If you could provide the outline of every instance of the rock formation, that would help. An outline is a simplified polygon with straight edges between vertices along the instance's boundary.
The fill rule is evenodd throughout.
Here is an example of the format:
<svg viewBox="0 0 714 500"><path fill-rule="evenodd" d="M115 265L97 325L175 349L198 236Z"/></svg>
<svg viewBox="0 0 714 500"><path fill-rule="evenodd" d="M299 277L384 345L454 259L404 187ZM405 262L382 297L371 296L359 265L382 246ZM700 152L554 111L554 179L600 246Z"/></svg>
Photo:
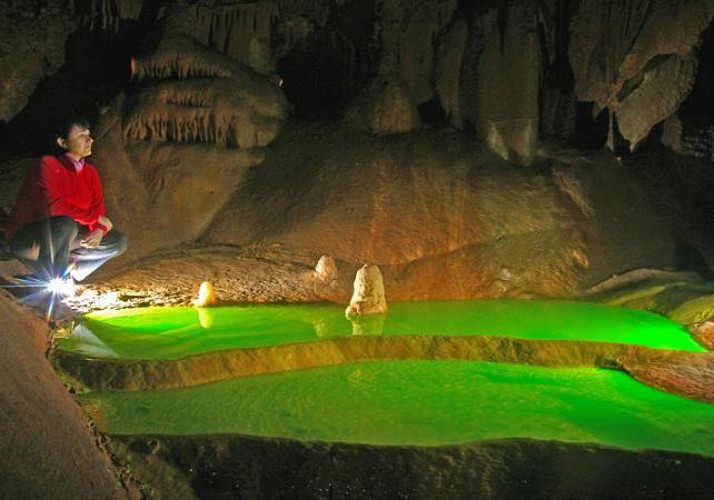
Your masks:
<svg viewBox="0 0 714 500"><path fill-rule="evenodd" d="M539 82L542 69L541 54L535 3L521 4L509 3L505 13L498 8L492 7L453 24L450 32L444 38L440 51L442 55L441 73L438 77L441 103L453 126L474 129L478 138L486 142L492 150L504 159L519 159L530 162L538 143L539 95Z"/></svg>
<svg viewBox="0 0 714 500"><path fill-rule="evenodd" d="M589 157L571 152L542 149L532 171L502 162L461 135L448 133L381 138L322 128L285 133L263 165L250 176L221 211L203 237L205 243L243 245L257 242L304 249L349 263L372 262L380 266L393 300L495 296L569 296L587 279L598 281L612 273L605 269L613 265L635 268L648 262L671 263L672 247L668 230L640 192L636 181L624 173L620 164L607 155ZM310 154L298 158L293 152L297 144ZM645 247L635 242L643 238L651 240ZM628 250L615 250L622 241ZM623 203L632 209L623 214Z"/></svg>
<svg viewBox="0 0 714 500"><path fill-rule="evenodd" d="M376 77L353 105L349 113L350 119L363 128L365 128L378 135L385 135L412 132L420 129L421 123L416 104L411 96L407 87L397 76Z"/></svg>
<svg viewBox="0 0 714 500"><path fill-rule="evenodd" d="M677 5L635 0L613 4L522 1L474 6L450 0L335 2L288 0L228 4L221 2L178 2L160 6L139 0L71 2L71 10L46 0L35 14L57 13L58 28L121 34L134 28L137 40L129 83L100 115L94 159L102 171L109 211L131 239L130 259L204 238L209 243L283 242L353 263L368 261L395 267L385 270L386 279L409 280L418 275L425 280L441 266L459 275L466 267L479 269L463 280L475 283L456 295L553 293L553 289L523 284L521 276L546 284L537 274L558 276L556 289L574 290L588 265L594 265L583 243L596 244L599 239L578 224L597 225L597 206L592 194L577 186L572 168L540 159L548 136L570 137L577 126L575 114L591 101L595 115L606 109L611 116L611 147L621 134L632 150L648 138L657 124L666 121L665 141L677 150L711 156L711 131L701 129L695 146L690 124L674 116L697 82L701 62L697 53L712 16L710 1L693 0ZM380 140L339 138L330 131L317 141L307 136L300 161L276 158L290 148L267 150L282 129L291 106L299 117L310 108L342 119L344 110ZM433 129L448 124L504 159L548 171L532 185L496 158L487 158L479 146L461 156L460 146ZM530 252L531 265L493 261L505 247L515 248L554 229L563 245L558 251ZM11 119L25 98L13 91L6 96L18 104L6 116ZM307 234L322 234L325 248L318 248ZM265 172L247 170L263 162L269 150ZM50 54L45 75L60 63ZM397 133L410 136L390 142L386 136ZM35 78L21 77L30 91ZM17 22L12 29L30 30ZM247 199L261 210L250 210Z"/></svg>
<svg viewBox="0 0 714 500"><path fill-rule="evenodd" d="M266 145L276 137L286 116L287 104L282 94L270 79L207 47L181 29L186 22L183 15L168 16L163 26L132 61L134 89L104 114L101 124L96 156L98 164L104 166L102 173L106 191L118 196L107 200L119 223L132 226L128 231L136 255L196 239L205 229L213 216L239 184L246 169L260 162L263 157L254 150ZM141 225L129 224L129 220L138 220Z"/></svg>
<svg viewBox="0 0 714 500"><path fill-rule="evenodd" d="M0 69L0 123L10 120L24 108L37 85L45 78L57 71L66 62L64 49L67 38L78 26L78 21L72 18L70 12L66 10L66 2L55 0L46 2L44 7L36 10L28 8L18 2L2 3L0 7Z"/></svg>
<svg viewBox="0 0 714 500"><path fill-rule="evenodd" d="M350 303L345 312L348 319L355 317L364 315L381 314L387 312L387 306L383 278L378 266L365 264L356 274L353 287L354 289Z"/></svg>
<svg viewBox="0 0 714 500"><path fill-rule="evenodd" d="M333 258L327 255L322 255L318 261L315 267L314 272L317 279L321 281L329 281L337 279L338 275L336 264Z"/></svg>
<svg viewBox="0 0 714 500"><path fill-rule="evenodd" d="M98 437L91 432L85 415L54 372L45 357L48 337L51 333L46 325L3 293L0 297L0 318L3 334L0 338L2 362L0 366L0 400L3 410L0 420L0 448L3 479L0 483L0 495L4 498L140 498L139 492L133 486L127 492L127 485L123 485L106 451L99 450L97 443Z"/></svg>
<svg viewBox="0 0 714 500"><path fill-rule="evenodd" d="M217 298L214 287L212 283L208 281L204 281L200 285L197 298L194 300L193 304L198 307L205 307L212 306L216 304L218 299Z"/></svg>
<svg viewBox="0 0 714 500"><path fill-rule="evenodd" d="M620 132L629 143L630 150L634 150L654 126L676 110L692 89L697 68L693 56L696 48L701 42L701 35L714 17L714 4L706 0L696 0L685 2L660 2L643 0L617 3L590 1L581 2L570 24L570 61L575 78L575 92L579 101L594 101L596 114L606 107L618 122Z"/></svg>

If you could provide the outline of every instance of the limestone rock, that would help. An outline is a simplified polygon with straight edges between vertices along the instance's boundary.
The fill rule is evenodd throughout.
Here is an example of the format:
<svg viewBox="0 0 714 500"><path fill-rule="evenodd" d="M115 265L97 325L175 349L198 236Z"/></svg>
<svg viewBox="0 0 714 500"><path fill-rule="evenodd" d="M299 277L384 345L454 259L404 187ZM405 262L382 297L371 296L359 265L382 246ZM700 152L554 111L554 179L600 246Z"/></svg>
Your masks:
<svg viewBox="0 0 714 500"><path fill-rule="evenodd" d="M269 144L278 134L287 115L287 100L269 76L259 74L225 55L200 44L195 38L184 32L181 16L169 16L132 61L134 89L104 112L97 128L97 141L94 158L101 171L109 211L130 238L133 259L152 251L195 240L208 226L216 213L242 181L248 168L261 162L264 156L256 149Z"/></svg>
<svg viewBox="0 0 714 500"><path fill-rule="evenodd" d="M45 2L44 8L33 9L16 2L3 2L0 6L0 68L0 122L9 121L22 110L38 84L61 67L65 61L64 47L68 35L77 28L77 22L70 18L65 2L58 0L50 0Z"/></svg>
<svg viewBox="0 0 714 500"><path fill-rule="evenodd" d="M203 236L206 243L240 245L255 243L268 245L280 242L287 248L302 249L354 265L368 261L379 265L392 300L424 298L459 298L491 296L496 282L507 285L506 296L560 296L572 294L587 274L598 281L620 270L648 266L671 267L673 251L670 231L642 193L640 184L627 174L611 155L554 150L547 158L538 157L539 170L505 163L461 135L450 132L426 132L382 138L317 127L313 130L286 131L279 142L271 146L271 157L232 195ZM510 269L511 276L507 283L501 279L501 268ZM308 159L294 153L299 144L300 151L310 151Z"/></svg>
<svg viewBox="0 0 714 500"><path fill-rule="evenodd" d="M145 0L94 0L79 2L75 1L70 2L73 13L81 22L85 26L92 30L97 29L110 30L117 31L122 20L138 20L144 7Z"/></svg>
<svg viewBox="0 0 714 500"><path fill-rule="evenodd" d="M175 144L164 142L137 141L127 144L122 132L121 119L116 109L107 109L100 123L93 159L101 174L105 196L105 203L115 225L129 236L132 258L138 258L158 249L170 247L180 243L193 241L207 228L215 214L241 182L248 168L262 161L262 156L256 152L199 144Z"/></svg>
<svg viewBox="0 0 714 500"><path fill-rule="evenodd" d="M435 73L435 91L443 110L450 125L458 129L463 129L464 123L461 111L461 73L464 62L464 55L469 34L469 26L465 18L457 18L439 40L438 51Z"/></svg>
<svg viewBox="0 0 714 500"><path fill-rule="evenodd" d="M43 321L4 294L0 299L0 323L3 333L0 339L0 402L4 409L0 417L0 449L4 479L0 483L0 498L140 498L138 490L121 483L118 470L106 451L100 448L97 435L93 433L87 417L47 361L46 355L52 333Z"/></svg>
<svg viewBox="0 0 714 500"><path fill-rule="evenodd" d="M536 9L535 4L508 4L505 20L500 10L494 7L474 15L467 20L468 34L466 34L464 22L455 22L445 36L441 51L442 59L438 65L440 72L436 77L440 99L452 124L473 127L479 138L485 141L494 152L503 158L530 161L537 147L539 111L539 83L541 76L541 47L538 35Z"/></svg>
<svg viewBox="0 0 714 500"><path fill-rule="evenodd" d="M434 96L433 82L434 78L434 45L440 33L450 21L458 5L457 0L440 0L436 2L427 0L385 0L378 11L380 19L378 34L380 38L380 71L392 73L404 84L406 92L418 104L430 101Z"/></svg>
<svg viewBox="0 0 714 500"><path fill-rule="evenodd" d="M664 120L662 128L661 142L675 153L694 157L710 159L714 157L714 126L702 127L694 127L682 121L676 112Z"/></svg>
<svg viewBox="0 0 714 500"><path fill-rule="evenodd" d="M218 48L222 54L262 73L271 73L275 71L275 62L271 45L272 29L279 13L277 5L272 2L261 1L257 2L234 2L230 4L217 2L200 3L177 12L171 22L180 27L182 32L190 35L203 46Z"/></svg>
<svg viewBox="0 0 714 500"><path fill-rule="evenodd" d="M182 33L172 31L170 26L158 36L159 40L146 48L133 62L134 79L145 83L139 92L132 95L127 105L129 112L124 118L124 132L127 139L195 143L214 143L228 146L246 148L265 146L275 138L287 114L287 103L282 93L267 77L262 76L218 53L200 45Z"/></svg>
<svg viewBox="0 0 714 500"><path fill-rule="evenodd" d="M203 281L200 286L198 293L198 297L194 300L193 304L198 307L205 307L212 306L216 304L218 299L217 298L214 287L212 283L208 281Z"/></svg>
<svg viewBox="0 0 714 500"><path fill-rule="evenodd" d="M714 481L710 472L714 463L712 458L696 454L645 450L626 450L587 443L569 443L552 440L519 439L485 440L461 445L435 446L377 446L302 441L290 439L221 435L198 436L146 435L111 436L115 453L135 471L138 478L159 496L178 497L215 497L232 494L231 488L238 483L244 496L254 498L321 498L327 489L337 498L450 498L646 498L649 493L660 498L707 498L714 490ZM191 475L183 473L187 469L194 471Z"/></svg>
<svg viewBox="0 0 714 500"><path fill-rule="evenodd" d="M696 74L696 59L690 56L682 57L675 55L666 56L659 60L653 69L644 71L636 89L619 102L611 104L611 109L615 110L620 132L630 143L629 147L632 152L649 133L654 126L676 111L691 91L693 87Z"/></svg>
<svg viewBox="0 0 714 500"><path fill-rule="evenodd" d="M647 350L635 347L620 358L623 367L633 378L658 389L692 399L714 404L714 352L696 353L678 351L652 350Z"/></svg>
<svg viewBox="0 0 714 500"><path fill-rule="evenodd" d="M333 258L327 255L322 255L319 260L314 270L315 276L321 281L331 281L337 279L338 275L337 267Z"/></svg>
<svg viewBox="0 0 714 500"><path fill-rule="evenodd" d="M594 101L596 114L606 107L620 115L618 119L624 139L630 141L631 150L648 134L650 129L669 115L681 104L691 88L694 72L693 63L689 57L714 15L714 3L707 0L693 0L686 2L659 2L651 0L612 3L590 0L580 2L570 24L570 43L569 58L575 79L575 91L579 101Z"/></svg>
<svg viewBox="0 0 714 500"><path fill-rule="evenodd" d="M690 332L695 340L708 349L714 350L714 321L710 320L695 324L690 327Z"/></svg>
<svg viewBox="0 0 714 500"><path fill-rule="evenodd" d="M663 122L662 133L660 137L660 141L676 153L683 153L683 143L682 139L683 133L683 124L675 112L675 114L671 115Z"/></svg>
<svg viewBox="0 0 714 500"><path fill-rule="evenodd" d="M611 368L618 365L618 359L625 359L633 346L625 344L604 342L564 342L560 340L530 340L507 337L473 335L455 336L407 335L403 336L382 335L387 314L372 314L352 318L352 336L336 339L334 329L327 328L317 316L311 323L319 340L243 349L229 349L165 360L116 360L116 352L102 360L58 349L52 352L52 364L85 389L93 391L140 391L185 388L242 377L382 360L419 359L436 361L461 360L557 367L580 367ZM213 310L209 308L199 308L209 319ZM646 354L657 349L641 348ZM198 316L202 326L207 323Z"/></svg>
<svg viewBox="0 0 714 500"><path fill-rule="evenodd" d="M395 76L376 78L361 95L348 113L350 119L362 126L366 126L369 130L378 135L386 135L410 132L420 128L421 122L416 105L406 85Z"/></svg>
<svg viewBox="0 0 714 500"><path fill-rule="evenodd" d="M382 275L378 266L365 264L356 274L354 285L354 291L350 303L345 312L348 319L356 316L385 313L387 309L383 279Z"/></svg>

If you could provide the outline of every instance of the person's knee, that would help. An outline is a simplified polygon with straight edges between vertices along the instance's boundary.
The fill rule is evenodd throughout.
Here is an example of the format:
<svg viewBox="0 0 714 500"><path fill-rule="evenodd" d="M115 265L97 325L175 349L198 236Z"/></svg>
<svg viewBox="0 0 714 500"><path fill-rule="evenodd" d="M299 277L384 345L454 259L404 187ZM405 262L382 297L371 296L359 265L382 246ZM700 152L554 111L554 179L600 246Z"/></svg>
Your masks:
<svg viewBox="0 0 714 500"><path fill-rule="evenodd" d="M114 237L115 241L113 246L116 253L116 255L121 255L127 250L128 246L128 238L123 233L116 231Z"/></svg>
<svg viewBox="0 0 714 500"><path fill-rule="evenodd" d="M51 218L51 229L54 234L65 236L71 241L72 239L76 238L79 232L79 228L77 222L72 217L66 216L56 216Z"/></svg>
<svg viewBox="0 0 714 500"><path fill-rule="evenodd" d="M39 260L41 247L39 241L36 240L32 241L26 241L16 238L9 241L8 246L10 251L14 256L22 261L28 261L33 262Z"/></svg>

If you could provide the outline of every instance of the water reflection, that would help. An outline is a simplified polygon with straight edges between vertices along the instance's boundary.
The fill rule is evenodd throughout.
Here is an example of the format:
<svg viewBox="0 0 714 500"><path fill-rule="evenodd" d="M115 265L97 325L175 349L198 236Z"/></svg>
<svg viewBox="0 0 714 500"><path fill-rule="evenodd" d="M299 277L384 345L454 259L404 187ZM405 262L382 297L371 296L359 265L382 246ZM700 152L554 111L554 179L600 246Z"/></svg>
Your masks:
<svg viewBox="0 0 714 500"><path fill-rule="evenodd" d="M58 339L57 345L62 349L83 353L91 350L99 357L116 357L117 353L127 359L175 359L207 352L344 338L355 336L396 335L499 336L535 340L557 340L610 342L689 351L704 351L679 325L661 316L645 312L581 302L481 300L468 301L391 303L389 313L358 317L350 321L345 319L342 306L334 304L269 304L206 308L183 307L177 308L152 308L98 312L86 316L68 339ZM101 343L106 349L95 349Z"/></svg>
<svg viewBox="0 0 714 500"><path fill-rule="evenodd" d="M352 335L359 336L365 336L369 335L374 336L383 334L388 313L378 314L360 316L354 317L349 320L352 324Z"/></svg>

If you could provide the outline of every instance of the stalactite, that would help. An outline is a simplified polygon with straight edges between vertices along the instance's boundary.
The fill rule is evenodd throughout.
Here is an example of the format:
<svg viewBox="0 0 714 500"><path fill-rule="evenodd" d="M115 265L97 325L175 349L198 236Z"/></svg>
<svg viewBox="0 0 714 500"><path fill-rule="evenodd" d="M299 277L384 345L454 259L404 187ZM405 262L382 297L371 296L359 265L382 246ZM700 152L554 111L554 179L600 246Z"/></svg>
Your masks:
<svg viewBox="0 0 714 500"><path fill-rule="evenodd" d="M70 11L72 15L78 17L84 25L89 27L90 30L101 29L116 31L119 29L120 22L124 19L138 19L143 5L143 0L71 0L69 6Z"/></svg>
<svg viewBox="0 0 714 500"><path fill-rule="evenodd" d="M226 133L230 123L235 119L235 115L225 113L219 109L214 110L164 107L157 106L152 109L144 109L130 118L129 123L125 130L125 138L132 140L157 140L181 143L206 143L213 142L229 146L230 133Z"/></svg>
<svg viewBox="0 0 714 500"><path fill-rule="evenodd" d="M144 86L134 97L124 121L123 134L128 141L157 141L196 144L214 143L229 147L247 148L264 146L274 138L286 116L287 103L282 93L266 78L220 53L220 48L231 47L238 40L246 39L244 51L253 50L256 37L265 37L269 44L271 24L275 9L273 3L264 1L247 4L210 6L205 2L181 12L180 17L170 20L160 38L132 61L133 79ZM250 29L242 31L237 23L247 22Z"/></svg>
<svg viewBox="0 0 714 500"><path fill-rule="evenodd" d="M173 54L163 57L137 58L134 77L137 81L152 80L202 78L229 78L232 74L225 69L200 60L196 58L189 58L182 54Z"/></svg>
<svg viewBox="0 0 714 500"><path fill-rule="evenodd" d="M263 61L254 61L249 48L258 41L266 46L265 54L271 54L270 45L272 33L272 26L278 15L278 10L273 1L258 1L249 3L241 3L234 5L212 5L200 4L195 6L193 10L193 22L195 26L193 36L203 44L229 56L260 71L272 71L272 65Z"/></svg>
<svg viewBox="0 0 714 500"><path fill-rule="evenodd" d="M314 22L319 26L324 27L331 14L333 8L338 8L354 0L335 0L331 2L322 0L277 0L277 9L282 13L290 12L295 13L299 13L305 16Z"/></svg>
<svg viewBox="0 0 714 500"><path fill-rule="evenodd" d="M382 58L382 69L388 72L395 71L405 81L417 102L425 102L433 98L433 70L434 46L433 41L451 19L457 7L457 0L442 0L435 2L396 0L385 0L380 11L382 29L381 36Z"/></svg>

